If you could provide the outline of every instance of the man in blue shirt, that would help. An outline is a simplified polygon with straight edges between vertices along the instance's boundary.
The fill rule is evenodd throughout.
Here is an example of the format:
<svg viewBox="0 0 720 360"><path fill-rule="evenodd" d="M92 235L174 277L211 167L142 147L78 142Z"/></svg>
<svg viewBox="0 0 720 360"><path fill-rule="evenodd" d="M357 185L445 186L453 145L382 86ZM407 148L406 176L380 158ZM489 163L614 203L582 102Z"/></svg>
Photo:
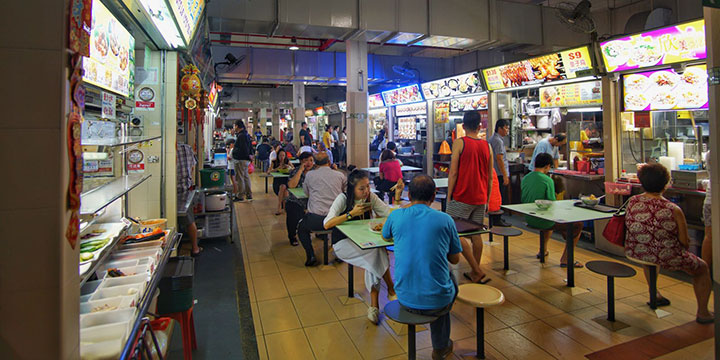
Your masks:
<svg viewBox="0 0 720 360"><path fill-rule="evenodd" d="M450 310L457 294L457 286L447 263L458 264L462 250L454 221L449 215L430 208L435 198L435 184L427 174L414 177L409 186L410 207L393 211L387 219L382 232L383 237L387 239L393 238L395 251L395 287L399 302L408 312L439 317L430 324L433 349L432 359L443 359L452 353L453 346L450 337Z"/></svg>
<svg viewBox="0 0 720 360"><path fill-rule="evenodd" d="M546 138L538 142L534 149L531 162L528 168L531 172L535 170L535 160L536 156L540 153L547 153L551 155L554 161L554 168L557 169L558 167L559 153L558 148L563 145L567 143L566 135L563 133L559 133L551 137Z"/></svg>

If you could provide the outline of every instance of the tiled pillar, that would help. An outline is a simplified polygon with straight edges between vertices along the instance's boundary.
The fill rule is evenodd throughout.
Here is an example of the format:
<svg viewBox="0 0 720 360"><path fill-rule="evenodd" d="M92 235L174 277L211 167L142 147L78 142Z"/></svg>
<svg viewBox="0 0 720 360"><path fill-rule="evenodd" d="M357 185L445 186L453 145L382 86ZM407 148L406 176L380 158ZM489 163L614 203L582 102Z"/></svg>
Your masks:
<svg viewBox="0 0 720 360"><path fill-rule="evenodd" d="M29 0L21 2L3 2L0 21L6 31L0 32L0 68L4 69L0 92L5 105L0 121L0 157L3 167L0 183L0 236L3 246L0 259L0 358L49 359L79 359L79 301L78 248L72 249L63 235L70 215L65 211L68 170L66 147L66 128L69 105L69 76L68 65L69 55L66 51L69 6L67 0Z"/></svg>
<svg viewBox="0 0 720 360"><path fill-rule="evenodd" d="M279 141L280 139L280 122L281 110L276 106L278 105L274 105L272 109L272 114L271 112L272 120L272 135L275 139Z"/></svg>
<svg viewBox="0 0 720 360"><path fill-rule="evenodd" d="M293 131L293 144L299 149L300 140L299 133L302 128L301 125L305 120L304 113L305 115L305 91L304 84L297 83L293 83L293 124L294 122Z"/></svg>
<svg viewBox="0 0 720 360"><path fill-rule="evenodd" d="M369 166L369 146L368 123L368 93L367 88L368 84L367 71L367 42L355 40L346 41L347 63L347 134L348 140L347 145L347 159L349 164L362 168Z"/></svg>

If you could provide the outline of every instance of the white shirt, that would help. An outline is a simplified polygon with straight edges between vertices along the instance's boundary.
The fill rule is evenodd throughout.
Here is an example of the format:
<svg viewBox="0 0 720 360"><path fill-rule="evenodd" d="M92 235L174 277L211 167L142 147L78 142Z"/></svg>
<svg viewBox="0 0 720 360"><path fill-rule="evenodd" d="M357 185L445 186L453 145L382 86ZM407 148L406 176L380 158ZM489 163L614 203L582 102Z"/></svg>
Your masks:
<svg viewBox="0 0 720 360"><path fill-rule="evenodd" d="M305 152L316 153L316 152L313 147L306 145L301 147L299 153L297 154L301 154Z"/></svg>
<svg viewBox="0 0 720 360"><path fill-rule="evenodd" d="M332 204L325 219L324 218L323 224L325 224L336 217L346 213L347 197L345 193L341 193L336 198ZM371 210L379 217L386 217L390 214L391 208L385 203L375 194L371 192L370 197ZM356 200L354 204L358 204L364 202L363 200Z"/></svg>
<svg viewBox="0 0 720 360"><path fill-rule="evenodd" d="M274 150L270 153L269 157L269 161L272 163L275 159L276 161L277 155L277 154L275 150Z"/></svg>

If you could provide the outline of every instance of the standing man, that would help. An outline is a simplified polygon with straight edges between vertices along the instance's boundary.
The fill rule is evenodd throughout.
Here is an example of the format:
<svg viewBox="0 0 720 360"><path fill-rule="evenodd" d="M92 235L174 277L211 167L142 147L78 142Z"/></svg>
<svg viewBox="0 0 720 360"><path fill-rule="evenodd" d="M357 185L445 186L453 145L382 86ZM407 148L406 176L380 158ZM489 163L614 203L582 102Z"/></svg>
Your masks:
<svg viewBox="0 0 720 360"><path fill-rule="evenodd" d="M559 157L559 147L566 144L567 141L565 133L559 133L552 136L541 140L537 144L533 152L531 163L528 167L530 171L535 171L535 163L537 155L541 153L545 153L550 154L553 160L554 169L558 169Z"/></svg>
<svg viewBox="0 0 720 360"><path fill-rule="evenodd" d="M193 177L194 169L197 164L197 159L191 147L188 144L176 143L176 166L177 188L177 205L181 207L181 204L187 203L189 197L193 196ZM194 258L203 250L198 246L197 231L197 226L195 223L193 208L188 208L186 217L178 217L178 221L181 228L183 228L190 240L192 247L191 254Z"/></svg>
<svg viewBox="0 0 720 360"><path fill-rule="evenodd" d="M311 232L316 231L324 231L324 220L327 215L332 204L337 196L345 191L347 184L347 178L343 173L331 169L329 159L326 153L322 152L315 155L315 159L316 169L308 172L302 185L305 192L308 196L308 211L298 225L298 236L303 247L306 253L306 259L305 266L317 266L318 262L315 256L311 241ZM340 240L332 238L333 242Z"/></svg>
<svg viewBox="0 0 720 360"><path fill-rule="evenodd" d="M235 123L235 131L237 135L236 141L232 152L232 156L235 161L235 170L238 187L238 193L234 196L234 201L252 201L252 195L251 184L248 170L253 157L253 153L252 140L246 129L244 122L238 119Z"/></svg>
<svg viewBox="0 0 720 360"><path fill-rule="evenodd" d="M496 122L494 134L490 138L489 143L495 156L494 160L495 160L494 166L498 177L500 193L501 195L503 204L509 204L510 202L508 198L507 192L510 181L509 170L509 164L506 158L506 151L503 139L503 137L507 136L509 131L509 121L501 119ZM490 215L490 220L491 226L499 226L506 227L510 225L504 221L500 215Z"/></svg>
<svg viewBox="0 0 720 360"><path fill-rule="evenodd" d="M335 125L332 130L333 144L332 150L333 156L335 163L339 163L340 161L340 152L339 150L340 146L340 142L338 130L339 130L339 126Z"/></svg>
<svg viewBox="0 0 720 360"><path fill-rule="evenodd" d="M306 122L302 122L301 127L301 129L299 133L300 141L300 146L311 146L312 144L312 136L308 130L308 125Z"/></svg>
<svg viewBox="0 0 720 360"><path fill-rule="evenodd" d="M435 184L428 175L416 175L410 183L409 188L410 207L393 211L388 217L382 229L382 236L386 239L394 239L395 255L395 289L400 303L408 312L439 317L430 326L433 351L431 359L444 359L453 352L453 344L450 338L451 325L450 310L457 294L457 286L449 267L449 263L456 265L459 261L459 254L462 250L455 223L451 217L430 207L435 199Z"/></svg>
<svg viewBox="0 0 720 360"><path fill-rule="evenodd" d="M478 224L483 224L486 210L489 203L492 186L493 153L487 141L481 139L479 134L481 119L479 112L471 111L464 114L462 126L467 136L455 140L453 144L448 182L448 202L446 211L450 216L472 221ZM472 272L463 274L467 279L473 282L485 283L490 281L479 267L483 249L482 235L473 235L469 242L465 237L461 243L463 247L463 255L471 266Z"/></svg>

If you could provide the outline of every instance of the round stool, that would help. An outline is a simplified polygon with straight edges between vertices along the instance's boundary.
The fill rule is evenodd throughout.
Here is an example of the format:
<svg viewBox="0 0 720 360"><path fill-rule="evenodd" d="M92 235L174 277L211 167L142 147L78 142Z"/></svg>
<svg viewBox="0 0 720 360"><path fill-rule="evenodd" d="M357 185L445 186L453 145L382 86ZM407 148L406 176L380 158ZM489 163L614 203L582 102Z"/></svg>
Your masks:
<svg viewBox="0 0 720 360"><path fill-rule="evenodd" d="M652 310L657 310L657 280L658 272L656 264L639 259L626 256L627 259L638 264L649 268L649 290L650 300L648 304Z"/></svg>
<svg viewBox="0 0 720 360"><path fill-rule="evenodd" d="M408 326L408 360L416 360L416 335L415 326L431 323L438 318L434 316L422 315L409 312L403 307L401 305L398 300L394 300L385 305L384 312L387 317L397 322Z"/></svg>
<svg viewBox="0 0 720 360"><path fill-rule="evenodd" d="M636 271L628 266L620 263L608 261L590 261L585 264L587 269L593 272L607 276L607 292L608 300L607 321L614 322L615 318L614 289L614 278L618 277L622 278L631 277L636 275Z"/></svg>
<svg viewBox="0 0 720 360"><path fill-rule="evenodd" d="M480 359L485 359L484 344L484 308L502 304L505 300L504 295L501 291L491 286L479 284L464 284L459 286L458 290L457 300L463 303L467 304L476 308L476 357Z"/></svg>
<svg viewBox="0 0 720 360"><path fill-rule="evenodd" d="M490 229L491 236L494 235L503 236L504 256L504 270L509 270L509 237L513 237L518 236L522 234L521 230L510 227L497 227L497 226Z"/></svg>

